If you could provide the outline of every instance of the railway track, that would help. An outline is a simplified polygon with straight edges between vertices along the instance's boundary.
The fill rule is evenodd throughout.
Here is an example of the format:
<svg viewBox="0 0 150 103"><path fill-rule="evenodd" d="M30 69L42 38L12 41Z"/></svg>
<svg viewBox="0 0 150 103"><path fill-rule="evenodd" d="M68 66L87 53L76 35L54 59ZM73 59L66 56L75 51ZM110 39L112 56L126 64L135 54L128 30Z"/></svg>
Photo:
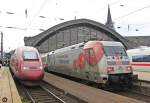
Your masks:
<svg viewBox="0 0 150 103"><path fill-rule="evenodd" d="M29 100L33 103L85 103L84 101L77 98L71 95L66 92L59 89L58 88L46 83L44 82L45 81L41 82L39 86L33 87L28 87L21 85L21 87L18 86L19 88L25 92L26 96L27 99L28 97L28 101Z"/></svg>
<svg viewBox="0 0 150 103"><path fill-rule="evenodd" d="M127 89L118 91L114 91L107 89L103 89L103 90L111 92L124 96L138 100L148 103L150 103L150 82L148 81L143 81L139 80L139 82L138 80L136 84L135 82L132 89ZM91 86L95 88L99 88L95 85L88 84L90 85L88 86ZM87 85L87 84L80 82L81 83Z"/></svg>
<svg viewBox="0 0 150 103"><path fill-rule="evenodd" d="M142 94L142 93L135 91L131 89L132 90L128 89L127 90L114 92L114 93L125 96L127 97L136 99L147 103L150 103L150 96Z"/></svg>
<svg viewBox="0 0 150 103"><path fill-rule="evenodd" d="M150 96L150 81L139 80L133 84L134 86L134 91L145 95Z"/></svg>
<svg viewBox="0 0 150 103"><path fill-rule="evenodd" d="M113 91L113 93L114 93L125 96L131 98L137 99L138 100L143 101L147 103L150 103L150 82L149 81L139 80L133 83L133 87L131 89L127 89L127 88L123 90L119 91Z"/></svg>
<svg viewBox="0 0 150 103"><path fill-rule="evenodd" d="M34 87L24 87L24 89L27 95L32 102L33 103L67 103L64 101L49 90L45 87L41 85L39 86L32 88Z"/></svg>
<svg viewBox="0 0 150 103"><path fill-rule="evenodd" d="M24 87L25 91L29 98L33 103L85 103L85 101L81 100L76 97L75 97L68 93L63 90L62 90L57 87L53 87L55 86L45 82L42 82L41 81L40 86L34 87ZM142 94L141 93L136 91L135 93L134 90L123 90L125 91L112 92L114 93L128 97L143 101L147 103L150 103L150 96ZM53 94L55 95L52 95Z"/></svg>
<svg viewBox="0 0 150 103"><path fill-rule="evenodd" d="M143 101L147 103L150 103L150 91L149 93L150 89L150 82L144 81L137 81L137 83L134 83L133 88L131 89L127 89L118 91L114 91L110 89L105 89L107 88L103 89L103 90L115 93L121 95L131 98ZM67 79L75 81L85 85L88 85L95 88L98 88L97 85L92 84L88 84L84 82L78 81L74 79L67 78Z"/></svg>
<svg viewBox="0 0 150 103"><path fill-rule="evenodd" d="M116 93L120 95L126 96L132 98L143 101L147 103L150 103L150 82L149 81L139 80L133 83L133 88L129 89L126 89L122 91L117 91L113 92Z"/></svg>

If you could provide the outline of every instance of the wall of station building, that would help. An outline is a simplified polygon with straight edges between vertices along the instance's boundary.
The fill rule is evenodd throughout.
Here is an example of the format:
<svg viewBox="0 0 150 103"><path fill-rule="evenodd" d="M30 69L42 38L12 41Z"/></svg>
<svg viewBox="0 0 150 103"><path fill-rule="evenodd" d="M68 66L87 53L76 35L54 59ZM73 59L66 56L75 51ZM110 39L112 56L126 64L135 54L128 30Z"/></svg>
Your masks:
<svg viewBox="0 0 150 103"><path fill-rule="evenodd" d="M50 34L50 36L43 42L37 47L36 47L40 52L44 53L58 49L64 47L76 44L82 42L90 40L105 40L114 41L118 41L116 37L115 39L109 32L106 32L101 29L97 28L94 26L75 26L73 27L74 26L70 27L64 28L62 30L58 30L54 33L56 34Z"/></svg>

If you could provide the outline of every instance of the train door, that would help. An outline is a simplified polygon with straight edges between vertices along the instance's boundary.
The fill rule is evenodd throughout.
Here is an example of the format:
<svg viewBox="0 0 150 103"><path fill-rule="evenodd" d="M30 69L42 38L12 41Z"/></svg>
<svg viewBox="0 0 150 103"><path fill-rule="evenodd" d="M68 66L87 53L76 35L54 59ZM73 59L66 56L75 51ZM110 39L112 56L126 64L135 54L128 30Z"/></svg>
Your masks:
<svg viewBox="0 0 150 103"><path fill-rule="evenodd" d="M49 53L47 60L48 58L48 68L50 69L54 68L55 62L55 57L54 53L50 54Z"/></svg>
<svg viewBox="0 0 150 103"><path fill-rule="evenodd" d="M85 48L84 50L87 63L87 69L88 67L87 71L88 69L87 74L89 74L90 75L92 80L94 80L99 77L101 67L102 67L104 63L105 62L101 62L104 60L101 60L104 54L104 52L101 44L99 42L95 44L89 48ZM103 63L102 65L98 65L101 63Z"/></svg>
<svg viewBox="0 0 150 103"><path fill-rule="evenodd" d="M85 56L87 61L89 65L95 65L96 63L96 58L95 54L93 50L93 48L88 48L90 49L86 49L85 52ZM88 68L90 68L89 66Z"/></svg>
<svg viewBox="0 0 150 103"><path fill-rule="evenodd" d="M92 79L93 75L93 73L92 73L94 69L95 68L93 68L96 63L95 58L96 60L96 58L93 48L89 48L84 50L85 56L87 63L86 64L86 68L85 75L86 79L90 79L88 80Z"/></svg>

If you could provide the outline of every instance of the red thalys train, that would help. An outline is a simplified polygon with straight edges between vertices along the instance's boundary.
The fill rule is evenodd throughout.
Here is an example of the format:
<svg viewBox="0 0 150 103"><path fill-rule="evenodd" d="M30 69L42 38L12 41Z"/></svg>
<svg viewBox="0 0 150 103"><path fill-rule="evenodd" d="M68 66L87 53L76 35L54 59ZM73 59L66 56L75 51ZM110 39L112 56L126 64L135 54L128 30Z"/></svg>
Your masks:
<svg viewBox="0 0 150 103"><path fill-rule="evenodd" d="M21 81L24 85L28 85L33 86L31 85L36 85L42 80L44 76L44 72L42 62L38 52L37 49L36 49L32 47L24 46L26 47L21 47L16 49L14 53L11 57L10 62L10 66L11 70L15 77Z"/></svg>

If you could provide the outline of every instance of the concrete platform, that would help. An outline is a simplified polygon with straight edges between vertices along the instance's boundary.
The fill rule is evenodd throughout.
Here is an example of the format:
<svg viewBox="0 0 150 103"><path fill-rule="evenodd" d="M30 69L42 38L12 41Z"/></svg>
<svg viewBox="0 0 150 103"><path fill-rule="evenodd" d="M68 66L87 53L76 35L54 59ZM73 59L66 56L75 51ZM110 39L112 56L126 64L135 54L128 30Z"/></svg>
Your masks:
<svg viewBox="0 0 150 103"><path fill-rule="evenodd" d="M89 103L145 103L141 101L139 101L134 99L119 95L112 93L99 89L95 88L85 85L72 81L71 81L67 79L62 78L49 73L45 73L44 81L51 84L52 85L59 88L60 89L65 91L65 92L70 94L76 97Z"/></svg>
<svg viewBox="0 0 150 103"><path fill-rule="evenodd" d="M16 87L13 79L10 72L8 67L4 67L0 68L0 103L22 103Z"/></svg>

